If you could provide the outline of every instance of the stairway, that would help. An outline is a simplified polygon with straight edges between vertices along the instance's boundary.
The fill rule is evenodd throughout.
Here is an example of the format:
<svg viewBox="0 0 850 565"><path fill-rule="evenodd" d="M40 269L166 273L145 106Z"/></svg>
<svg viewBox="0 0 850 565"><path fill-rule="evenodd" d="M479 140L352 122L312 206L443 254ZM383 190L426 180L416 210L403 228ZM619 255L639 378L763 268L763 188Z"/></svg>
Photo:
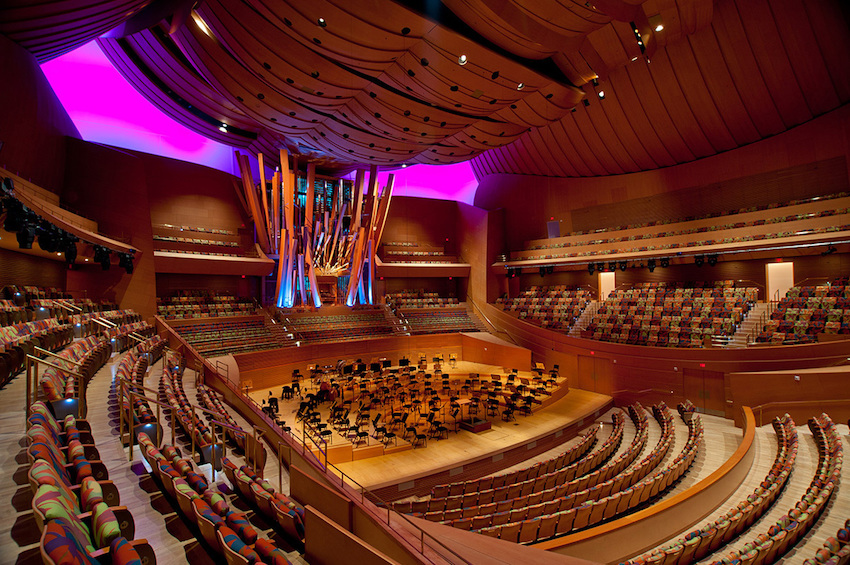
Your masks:
<svg viewBox="0 0 850 565"><path fill-rule="evenodd" d="M586 307L578 319L572 327L568 335L572 337L581 337L581 331L589 325L597 311L601 303L597 301L591 301Z"/></svg>
<svg viewBox="0 0 850 565"><path fill-rule="evenodd" d="M736 331L734 335L725 348L730 349L746 348L748 338L758 326L764 322L763 317L768 312L769 303L758 302L749 312Z"/></svg>

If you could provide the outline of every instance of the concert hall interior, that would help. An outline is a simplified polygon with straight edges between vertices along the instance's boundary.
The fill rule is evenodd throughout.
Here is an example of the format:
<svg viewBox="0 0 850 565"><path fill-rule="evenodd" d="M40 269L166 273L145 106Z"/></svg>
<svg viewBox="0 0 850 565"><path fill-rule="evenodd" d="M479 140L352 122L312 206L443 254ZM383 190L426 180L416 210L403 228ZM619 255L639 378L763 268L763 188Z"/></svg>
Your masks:
<svg viewBox="0 0 850 565"><path fill-rule="evenodd" d="M0 2L0 450L0 493L10 509L0 516L0 562L19 564L591 564L850 564L850 478L841 465L850 432L850 5L839 0L43 0Z"/></svg>

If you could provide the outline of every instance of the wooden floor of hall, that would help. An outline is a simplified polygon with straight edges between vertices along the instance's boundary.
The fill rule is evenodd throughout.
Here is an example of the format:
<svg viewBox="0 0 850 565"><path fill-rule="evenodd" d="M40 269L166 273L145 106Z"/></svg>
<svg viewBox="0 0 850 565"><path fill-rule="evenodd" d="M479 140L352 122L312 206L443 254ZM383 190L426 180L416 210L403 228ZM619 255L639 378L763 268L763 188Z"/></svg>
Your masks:
<svg viewBox="0 0 850 565"><path fill-rule="evenodd" d="M500 416L490 417L491 429L477 434L467 431L449 432L447 439L428 440L426 446L353 461L336 463L337 468L369 490L375 490L404 484L419 478L448 470L453 471L470 462L499 454L517 446L530 445L537 440L578 422L578 429L587 427L612 404L611 396L578 389L571 389L564 397L528 416L516 415L516 420L504 423ZM444 370L454 379L465 380L470 373L477 373L483 377L499 374L504 381L507 376L503 367L460 360L455 368ZM293 434L300 434L300 425L296 423L295 414L299 403L295 401L280 404L280 417L293 427ZM279 394L280 386L252 390L250 395L259 402L268 397L268 393ZM518 371L518 377L531 379L531 371ZM336 436L332 445L347 442L344 438ZM327 418L327 405L324 405L323 419ZM371 446L379 442L370 438Z"/></svg>

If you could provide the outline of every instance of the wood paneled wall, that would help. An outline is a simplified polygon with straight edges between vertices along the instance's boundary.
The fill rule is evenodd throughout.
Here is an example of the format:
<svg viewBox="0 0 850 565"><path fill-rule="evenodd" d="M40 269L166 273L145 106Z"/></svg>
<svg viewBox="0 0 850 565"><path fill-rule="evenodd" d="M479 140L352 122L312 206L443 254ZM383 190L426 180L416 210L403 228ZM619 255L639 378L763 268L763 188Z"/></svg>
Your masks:
<svg viewBox="0 0 850 565"><path fill-rule="evenodd" d="M88 296L96 300L102 297L114 300L123 308L133 309L146 318L155 315L155 275L148 186L157 183L158 179L148 177L142 160L129 152L83 141L68 139L68 159L65 184L62 196L83 214L97 221L101 233L130 244L137 250L134 273L130 275L114 263L109 271L101 271L99 265L69 272L68 291L88 290Z"/></svg>
<svg viewBox="0 0 850 565"><path fill-rule="evenodd" d="M61 192L65 172L66 136L80 138L79 133L53 91L34 57L28 52L4 36L0 34L0 60L2 64L2 87L0 91L0 166L27 179L41 187L57 194Z"/></svg>
<svg viewBox="0 0 850 565"><path fill-rule="evenodd" d="M575 211L649 199L683 190L695 190L732 183L745 191L749 188L735 179L750 179L754 186L762 186L774 172L825 163L836 158L846 158L850 152L850 139L846 134L846 125L850 119L850 107L842 107L779 135L724 153L685 164L646 172L614 176L583 178L554 178L525 175L490 175L483 178L476 193L474 205L489 210L505 208L506 244L512 249L521 249L526 240L547 237L546 222L552 218L561 222L561 234L566 234L581 228L571 225ZM665 207L666 217L684 217L698 213L688 201L678 200L680 209ZM847 186L847 166L845 162L844 177L835 181L837 186L819 186L821 193L829 193ZM713 200L708 192L701 200L716 206L716 211L733 207L720 198ZM625 217L617 219L616 224L630 224L632 211L627 208ZM817 187L810 186L798 193L804 195L818 192ZM785 184L788 194L797 194L794 184Z"/></svg>
<svg viewBox="0 0 850 565"><path fill-rule="evenodd" d="M233 295L239 297L259 297L259 277L249 277L217 275L201 275L166 273L157 273L156 278L156 296L163 297L171 296L180 291L190 291L194 290Z"/></svg>
<svg viewBox="0 0 850 565"><path fill-rule="evenodd" d="M36 256L0 248L0 289L8 285L31 285L41 287L52 287L66 289L66 277L67 267L65 262L50 260ZM0 230L0 237L9 237L14 238L14 234Z"/></svg>
<svg viewBox="0 0 850 565"><path fill-rule="evenodd" d="M446 254L454 254L457 250L458 241L457 232L458 204L454 201L428 199L416 197L394 196L391 203L388 216L381 240L382 245L388 242L410 242L427 245L444 246Z"/></svg>

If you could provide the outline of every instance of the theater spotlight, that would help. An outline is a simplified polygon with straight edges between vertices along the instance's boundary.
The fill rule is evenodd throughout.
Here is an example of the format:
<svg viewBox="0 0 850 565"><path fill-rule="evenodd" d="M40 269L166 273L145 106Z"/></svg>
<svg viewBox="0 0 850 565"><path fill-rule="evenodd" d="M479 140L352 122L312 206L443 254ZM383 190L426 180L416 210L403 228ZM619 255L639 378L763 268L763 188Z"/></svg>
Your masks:
<svg viewBox="0 0 850 565"><path fill-rule="evenodd" d="M111 257L110 256L110 250L100 246L94 246L94 261L100 264L103 271L109 270L110 266Z"/></svg>
<svg viewBox="0 0 850 565"><path fill-rule="evenodd" d="M6 198L4 201L4 207L6 210L6 217L4 221L4 229L9 232L18 232L23 226L26 219L26 209L21 203L21 202L13 198Z"/></svg>
<svg viewBox="0 0 850 565"><path fill-rule="evenodd" d="M36 230L35 226L25 221L22 226L17 232L16 236L18 243L20 249L31 249L34 241L35 240Z"/></svg>
<svg viewBox="0 0 850 565"><path fill-rule="evenodd" d="M542 277L546 275L547 271L545 266L540 266L539 269L539 275Z"/></svg>
<svg viewBox="0 0 850 565"><path fill-rule="evenodd" d="M595 270L595 268L594 263L588 263L587 267L589 276L590 275L593 275Z"/></svg>
<svg viewBox="0 0 850 565"><path fill-rule="evenodd" d="M72 265L74 264L77 256L77 249L76 242L78 238L67 233L63 242L62 249L65 255L66 262Z"/></svg>
<svg viewBox="0 0 850 565"><path fill-rule="evenodd" d="M56 253L59 249L59 233L57 228L48 222L42 222L38 229L38 243L40 248L45 251L51 253Z"/></svg>
<svg viewBox="0 0 850 565"><path fill-rule="evenodd" d="M715 266L717 263L718 259L718 255L716 254L712 254L707 256L707 261L710 266Z"/></svg>
<svg viewBox="0 0 850 565"><path fill-rule="evenodd" d="M128 253L120 253L119 256L119 267L124 268L127 274L132 274L134 269L133 260L133 256Z"/></svg>
<svg viewBox="0 0 850 565"><path fill-rule="evenodd" d="M666 268L669 267L670 262L669 258L665 257L660 259L660 265L662 268Z"/></svg>
<svg viewBox="0 0 850 565"><path fill-rule="evenodd" d="M605 267L604 263L600 262L597 262L596 265L596 270L600 273L605 271Z"/></svg>
<svg viewBox="0 0 850 565"><path fill-rule="evenodd" d="M650 273L654 272L654 271L656 267L656 260L654 259L649 259L647 263L648 268Z"/></svg>
<svg viewBox="0 0 850 565"><path fill-rule="evenodd" d="M9 177L7 177L3 179L2 186L4 192L8 193L12 193L14 190L14 186L13 179Z"/></svg>
<svg viewBox="0 0 850 565"><path fill-rule="evenodd" d="M704 255L696 255L694 258L694 262L697 267L702 267L705 261L705 259Z"/></svg>
<svg viewBox="0 0 850 565"><path fill-rule="evenodd" d="M616 271L617 266L616 262L612 261L611 260L608 264L608 270L612 272Z"/></svg>
<svg viewBox="0 0 850 565"><path fill-rule="evenodd" d="M627 267L627 262L625 261L620 261L619 263L619 267L621 271L626 271Z"/></svg>

